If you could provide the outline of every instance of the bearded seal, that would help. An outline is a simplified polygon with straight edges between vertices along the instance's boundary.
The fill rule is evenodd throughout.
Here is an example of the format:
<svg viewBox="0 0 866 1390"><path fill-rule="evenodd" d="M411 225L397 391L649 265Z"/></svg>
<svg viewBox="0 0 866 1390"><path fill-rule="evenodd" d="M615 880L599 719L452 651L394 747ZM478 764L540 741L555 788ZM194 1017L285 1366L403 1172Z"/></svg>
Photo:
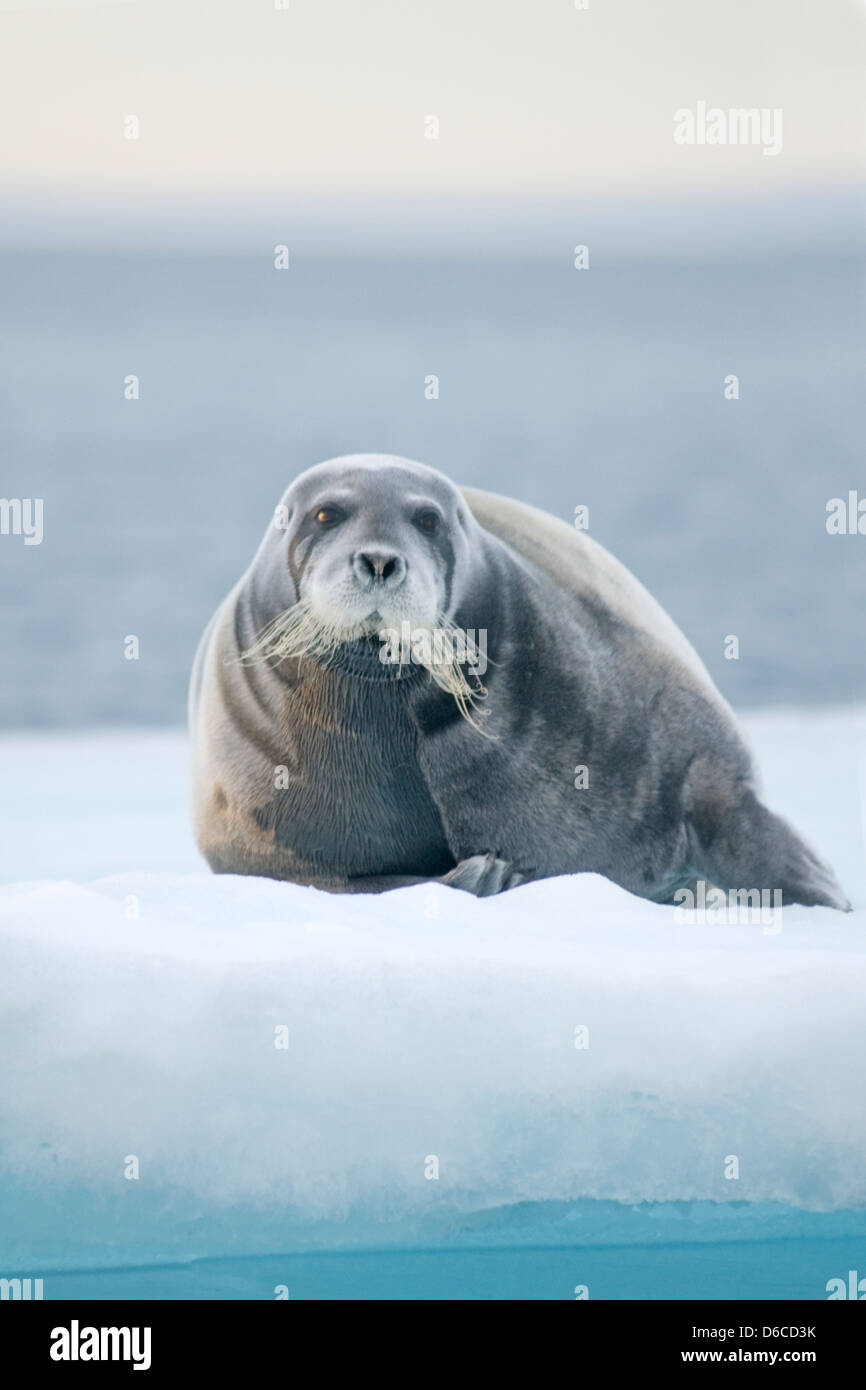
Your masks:
<svg viewBox="0 0 866 1390"><path fill-rule="evenodd" d="M319 464L300 475L285 492L251 566L211 619L198 649L191 680L192 812L198 845L214 872L270 876L335 891L374 891L434 879L484 897L542 877L591 871L655 902L672 902L683 887L704 881L726 891L781 891L783 902L849 907L835 876L789 825L760 802L753 762L731 712L687 639L638 581L588 535L526 504L455 484L434 469L403 458L356 454Z"/></svg>

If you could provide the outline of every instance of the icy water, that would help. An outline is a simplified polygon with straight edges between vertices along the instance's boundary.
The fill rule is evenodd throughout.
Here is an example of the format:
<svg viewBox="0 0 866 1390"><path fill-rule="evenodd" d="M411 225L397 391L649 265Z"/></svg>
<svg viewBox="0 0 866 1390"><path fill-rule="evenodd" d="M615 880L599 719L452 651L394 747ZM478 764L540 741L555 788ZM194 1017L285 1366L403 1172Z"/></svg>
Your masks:
<svg viewBox="0 0 866 1390"><path fill-rule="evenodd" d="M0 536L0 646L4 661L0 721L7 727L181 722L191 654L207 617L247 564L283 487L311 462L346 451L386 451L420 457L461 481L516 495L570 519L580 503L590 508L590 531L638 574L683 627L734 704L845 702L866 697L866 662L861 627L866 591L866 538L826 534L825 502L866 484L863 460L866 408L862 386L863 268L859 259L822 256L722 264L603 263L577 273L569 260L296 259L288 273L274 270L271 257L45 255L0 256L0 440L3 496L44 499L44 543L26 547L21 536ZM140 639L140 661L123 660L123 641L131 633ZM723 641L730 633L740 637L740 660L724 660ZM723 379L739 375L740 400L724 400ZM124 378L139 376L140 399L124 400ZM439 400L424 399L425 377L439 376Z"/></svg>
<svg viewBox="0 0 866 1390"><path fill-rule="evenodd" d="M645 1247L351 1252L202 1260L179 1266L55 1273L45 1277L45 1299L274 1300L278 1286L287 1287L290 1300L574 1300L577 1286L586 1286L591 1300L757 1299L808 1300L827 1299L826 1283L837 1274L846 1280L852 1258L863 1255L852 1240L808 1239L746 1243L679 1244Z"/></svg>

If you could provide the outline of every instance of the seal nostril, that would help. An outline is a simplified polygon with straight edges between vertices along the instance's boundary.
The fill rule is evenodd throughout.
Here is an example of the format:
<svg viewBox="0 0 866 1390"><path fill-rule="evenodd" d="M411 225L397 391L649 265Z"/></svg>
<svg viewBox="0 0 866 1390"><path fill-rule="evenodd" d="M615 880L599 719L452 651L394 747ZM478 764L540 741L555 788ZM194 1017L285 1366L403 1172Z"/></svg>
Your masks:
<svg viewBox="0 0 866 1390"><path fill-rule="evenodd" d="M366 582L380 583L384 585L393 587L403 579L407 568L404 558L397 554L386 552L371 551L357 553L353 559L353 566L358 577Z"/></svg>

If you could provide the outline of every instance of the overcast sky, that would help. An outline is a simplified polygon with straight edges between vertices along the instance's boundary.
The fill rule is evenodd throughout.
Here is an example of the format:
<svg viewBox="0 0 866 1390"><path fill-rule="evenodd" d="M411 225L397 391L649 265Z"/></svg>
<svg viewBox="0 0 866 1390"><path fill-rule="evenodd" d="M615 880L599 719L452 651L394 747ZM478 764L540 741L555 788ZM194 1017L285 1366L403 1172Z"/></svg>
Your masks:
<svg viewBox="0 0 866 1390"><path fill-rule="evenodd" d="M115 3L0 0L0 169L13 220L28 206L129 204L178 211L196 199L319 198L336 205L383 199L552 199L585 196L674 199L763 195L866 183L866 2L858 0L590 0L586 11L565 0L289 0L286 11L265 0L119 0ZM756 146L684 147L673 142L674 111L702 101L712 106L782 108L784 148L773 158ZM131 114L140 121L140 139L124 139L123 122ZM440 139L425 139L425 117L438 117Z"/></svg>

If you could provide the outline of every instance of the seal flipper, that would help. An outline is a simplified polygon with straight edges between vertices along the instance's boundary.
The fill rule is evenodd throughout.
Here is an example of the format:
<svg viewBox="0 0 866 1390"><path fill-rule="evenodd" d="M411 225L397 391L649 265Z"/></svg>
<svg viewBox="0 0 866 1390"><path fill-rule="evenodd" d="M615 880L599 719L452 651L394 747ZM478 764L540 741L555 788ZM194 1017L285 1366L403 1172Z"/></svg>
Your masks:
<svg viewBox="0 0 866 1390"><path fill-rule="evenodd" d="M851 906L830 868L784 819L764 806L750 787L739 798L722 809L708 801L695 807L690 818L695 841L692 864L698 874L724 890L781 890L783 905L795 903L807 906L824 906L850 912Z"/></svg>
<svg viewBox="0 0 866 1390"><path fill-rule="evenodd" d="M492 853L475 855L463 860L436 881L469 892L478 897L492 896L518 886L526 880L526 876L515 870L513 866Z"/></svg>
<svg viewBox="0 0 866 1390"><path fill-rule="evenodd" d="M406 875L378 875L350 877L334 885L328 884L329 891L356 893L379 893L402 887L413 886L423 883L436 882L468 892L479 897L493 896L518 886L529 878L512 867L512 865L491 853L475 855L463 860L446 873L437 877Z"/></svg>

